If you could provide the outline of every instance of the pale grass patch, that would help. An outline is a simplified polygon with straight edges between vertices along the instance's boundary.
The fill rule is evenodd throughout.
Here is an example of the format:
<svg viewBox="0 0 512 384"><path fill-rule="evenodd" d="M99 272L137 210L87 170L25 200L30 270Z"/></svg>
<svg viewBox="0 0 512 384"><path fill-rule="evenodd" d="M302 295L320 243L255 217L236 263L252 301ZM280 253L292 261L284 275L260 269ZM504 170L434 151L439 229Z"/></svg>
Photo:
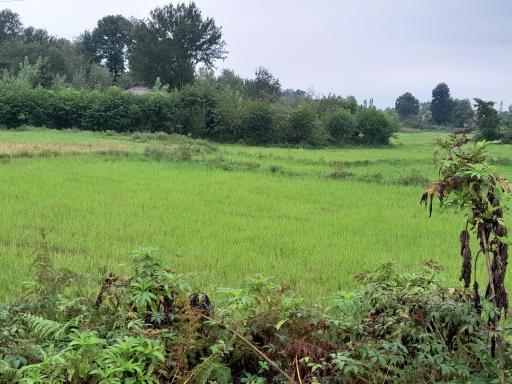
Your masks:
<svg viewBox="0 0 512 384"><path fill-rule="evenodd" d="M121 143L100 143L90 144L48 143L0 143L0 156L5 157L26 157L47 156L75 154L112 154L114 155L127 154L131 153L130 148L128 145Z"/></svg>

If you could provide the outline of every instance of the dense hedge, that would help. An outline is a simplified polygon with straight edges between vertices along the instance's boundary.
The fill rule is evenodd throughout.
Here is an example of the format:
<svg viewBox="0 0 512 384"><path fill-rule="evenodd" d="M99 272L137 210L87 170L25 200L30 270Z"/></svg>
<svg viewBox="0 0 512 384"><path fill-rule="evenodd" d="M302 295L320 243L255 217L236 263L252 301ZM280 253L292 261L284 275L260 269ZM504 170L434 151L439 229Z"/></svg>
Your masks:
<svg viewBox="0 0 512 384"><path fill-rule="evenodd" d="M234 91L201 85L189 85L179 91L165 92L151 92L144 95L134 95L114 87L104 91L91 91L66 88L51 90L31 87L21 82L0 83L0 126L15 128L23 125L44 126L60 129L71 128L98 131L112 130L118 132L148 131L185 134L197 138L206 138L222 142L244 142L255 145L266 144L283 144L316 146L337 145L386 145L397 127L387 114L375 109L347 107L342 100L313 100L294 107L265 101L244 99Z"/></svg>

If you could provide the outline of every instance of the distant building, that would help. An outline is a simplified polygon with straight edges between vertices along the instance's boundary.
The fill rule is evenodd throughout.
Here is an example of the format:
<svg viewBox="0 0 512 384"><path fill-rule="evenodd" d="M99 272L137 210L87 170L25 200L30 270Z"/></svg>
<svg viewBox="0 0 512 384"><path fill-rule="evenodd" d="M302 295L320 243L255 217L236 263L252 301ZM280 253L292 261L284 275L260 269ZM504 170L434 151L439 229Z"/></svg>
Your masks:
<svg viewBox="0 0 512 384"><path fill-rule="evenodd" d="M139 95L143 95L151 91L152 90L146 87L134 87L125 91L125 92Z"/></svg>

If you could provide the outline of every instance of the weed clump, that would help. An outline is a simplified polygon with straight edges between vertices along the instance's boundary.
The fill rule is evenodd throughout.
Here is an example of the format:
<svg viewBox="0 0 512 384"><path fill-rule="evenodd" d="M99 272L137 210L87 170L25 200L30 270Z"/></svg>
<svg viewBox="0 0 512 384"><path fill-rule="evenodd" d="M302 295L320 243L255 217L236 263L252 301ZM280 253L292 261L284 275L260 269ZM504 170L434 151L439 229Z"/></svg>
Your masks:
<svg viewBox="0 0 512 384"><path fill-rule="evenodd" d="M416 168L410 170L409 174L400 176L392 181L392 184L408 186L419 186L424 187L429 183L429 179L422 174L420 170Z"/></svg>
<svg viewBox="0 0 512 384"><path fill-rule="evenodd" d="M145 156L152 159L160 161L168 160L169 161L192 161L194 157L209 154L217 150L216 146L206 141L200 140L195 140L177 135L167 135L165 141L149 141L149 144L145 147L144 152ZM152 134L144 134L147 136L152 136Z"/></svg>
<svg viewBox="0 0 512 384"><path fill-rule="evenodd" d="M328 177L336 179L345 179L354 177L356 175L352 172L347 170L345 166L341 163L334 163L332 170L328 173Z"/></svg>

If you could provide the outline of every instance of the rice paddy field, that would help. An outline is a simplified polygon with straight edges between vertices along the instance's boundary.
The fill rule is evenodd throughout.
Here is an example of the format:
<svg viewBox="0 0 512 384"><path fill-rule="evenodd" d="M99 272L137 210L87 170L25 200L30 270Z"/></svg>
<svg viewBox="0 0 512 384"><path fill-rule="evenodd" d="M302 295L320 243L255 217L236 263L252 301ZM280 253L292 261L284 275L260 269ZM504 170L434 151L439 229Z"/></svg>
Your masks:
<svg viewBox="0 0 512 384"><path fill-rule="evenodd" d="M23 282L31 278L31 263L42 252L48 253L58 265L99 279L106 270L123 271L132 250L140 246L156 248L165 265L181 272L190 272L198 289L209 292L221 286L239 286L244 277L257 273L273 277L312 302L355 285L354 275L390 262L403 271L414 271L431 259L443 265L453 285L457 284L460 265L458 236L466 221L459 213L436 209L432 218L419 202L423 188L435 175L433 159L434 139L444 133L400 133L387 148L301 149L249 147L238 145L218 145L176 136L139 134L123 135L28 128L16 131L0 131L0 302L5 302L21 292ZM512 180L512 146L492 145L496 165L505 176Z"/></svg>

